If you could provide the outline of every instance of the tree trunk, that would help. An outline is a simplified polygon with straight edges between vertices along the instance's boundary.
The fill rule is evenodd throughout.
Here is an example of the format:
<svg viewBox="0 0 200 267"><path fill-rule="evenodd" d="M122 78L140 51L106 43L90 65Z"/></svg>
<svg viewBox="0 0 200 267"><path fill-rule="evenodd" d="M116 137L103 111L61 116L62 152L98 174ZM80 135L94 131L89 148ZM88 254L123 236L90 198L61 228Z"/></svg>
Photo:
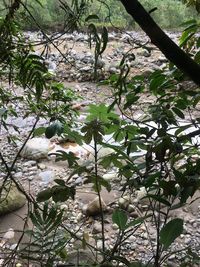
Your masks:
<svg viewBox="0 0 200 267"><path fill-rule="evenodd" d="M200 66L193 60L177 45L169 38L155 22L147 11L143 7L138 0L121 0L122 3L127 11L139 25L142 29L149 37L154 45L158 47L162 53L166 56L167 59L173 63L182 71L187 75L198 85L200 85Z"/></svg>

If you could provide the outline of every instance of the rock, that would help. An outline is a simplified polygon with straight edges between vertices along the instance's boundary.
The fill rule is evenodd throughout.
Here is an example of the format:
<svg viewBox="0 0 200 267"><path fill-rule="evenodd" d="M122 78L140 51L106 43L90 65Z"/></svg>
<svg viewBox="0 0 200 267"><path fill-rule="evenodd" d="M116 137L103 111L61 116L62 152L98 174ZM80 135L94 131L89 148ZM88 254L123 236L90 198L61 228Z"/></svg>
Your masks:
<svg viewBox="0 0 200 267"><path fill-rule="evenodd" d="M151 56L151 53L146 49L140 48L137 54L140 56L149 57Z"/></svg>
<svg viewBox="0 0 200 267"><path fill-rule="evenodd" d="M46 168L45 164L41 163L38 164L39 169L44 170Z"/></svg>
<svg viewBox="0 0 200 267"><path fill-rule="evenodd" d="M5 240L9 240L14 238L15 233L13 229L11 228L9 228L7 232L3 235L3 239Z"/></svg>
<svg viewBox="0 0 200 267"><path fill-rule="evenodd" d="M49 151L54 147L51 145L49 140L45 138L33 138L29 140L28 141L25 146L20 155L25 158L37 160L38 159L47 158L48 156Z"/></svg>
<svg viewBox="0 0 200 267"><path fill-rule="evenodd" d="M38 176L42 179L42 183L45 185L47 185L53 181L55 177L55 175L53 171L49 170L45 171L44 171L40 173L39 174Z"/></svg>
<svg viewBox="0 0 200 267"><path fill-rule="evenodd" d="M118 72L117 68L112 66L110 66L108 70L110 74L117 74Z"/></svg>
<svg viewBox="0 0 200 267"><path fill-rule="evenodd" d="M98 149L98 159L100 159L111 154L115 152L113 149L106 147L99 146L97 147ZM94 151L87 145L88 146L84 146L89 152L89 158L88 156L89 161L94 162Z"/></svg>
<svg viewBox="0 0 200 267"><path fill-rule="evenodd" d="M2 191L0 199L0 215L3 215L19 209L20 208L25 205L26 201L26 199L24 195L20 192L18 190L14 184L10 182L7 182Z"/></svg>
<svg viewBox="0 0 200 267"><path fill-rule="evenodd" d="M24 166L29 167L36 165L37 162L34 160L30 160L26 162L22 165Z"/></svg>
<svg viewBox="0 0 200 267"><path fill-rule="evenodd" d="M136 190L136 198L138 202L142 205L150 204L149 203L149 199L147 198L145 198L147 194L146 188L144 187L142 187L138 190Z"/></svg>
<svg viewBox="0 0 200 267"><path fill-rule="evenodd" d="M83 183L83 178L82 177L78 177L75 181L75 185L82 185Z"/></svg>
<svg viewBox="0 0 200 267"><path fill-rule="evenodd" d="M18 172L16 173L12 176L16 179L18 179L22 177L23 175L23 173L22 172Z"/></svg>
<svg viewBox="0 0 200 267"><path fill-rule="evenodd" d="M130 212L131 213L135 211L135 206L131 204L128 206L128 210L127 208L128 212Z"/></svg>
<svg viewBox="0 0 200 267"><path fill-rule="evenodd" d="M134 218L138 218L139 216L137 212L131 212L130 215L130 217Z"/></svg>
<svg viewBox="0 0 200 267"><path fill-rule="evenodd" d="M93 70L90 66L86 66L81 68L78 70L81 72L91 72Z"/></svg>
<svg viewBox="0 0 200 267"><path fill-rule="evenodd" d="M104 67L105 63L104 60L103 60L100 58L99 57L96 64L98 69L99 67L100 69Z"/></svg>
<svg viewBox="0 0 200 267"><path fill-rule="evenodd" d="M128 196L124 196L120 198L119 198L118 202L120 207L124 209L127 209L130 202L130 200Z"/></svg>
<svg viewBox="0 0 200 267"><path fill-rule="evenodd" d="M116 224L113 224L112 227L113 230L118 230L119 228L120 227Z"/></svg>
<svg viewBox="0 0 200 267"><path fill-rule="evenodd" d="M94 216L100 214L101 212L100 206L99 199L97 196L96 198L87 204L85 208L85 214L88 216ZM107 207L104 201L102 200L104 199L101 199L102 209L104 211L106 211Z"/></svg>
<svg viewBox="0 0 200 267"><path fill-rule="evenodd" d="M85 250L79 249L78 251L74 250L70 252L67 253L67 255L68 261L66 262L68 265L70 264L74 266L77 266L77 263L79 266L83 264L83 265L92 266L95 262L95 258L93 253L89 250Z"/></svg>
<svg viewBox="0 0 200 267"><path fill-rule="evenodd" d="M117 172L110 172L105 174L104 173L103 178L108 181L113 180L117 180L118 177Z"/></svg>
<svg viewBox="0 0 200 267"><path fill-rule="evenodd" d="M79 223L81 221L83 217L82 213L78 213L77 218L76 218Z"/></svg>
<svg viewBox="0 0 200 267"><path fill-rule="evenodd" d="M93 226L92 234L93 232L93 234L97 234L102 232L102 226L100 222L95 222Z"/></svg>

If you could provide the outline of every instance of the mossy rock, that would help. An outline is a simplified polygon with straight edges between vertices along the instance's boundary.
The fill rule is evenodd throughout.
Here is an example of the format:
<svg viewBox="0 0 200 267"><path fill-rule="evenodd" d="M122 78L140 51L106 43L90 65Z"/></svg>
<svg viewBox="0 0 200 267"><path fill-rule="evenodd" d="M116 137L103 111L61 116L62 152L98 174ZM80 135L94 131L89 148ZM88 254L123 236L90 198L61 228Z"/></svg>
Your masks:
<svg viewBox="0 0 200 267"><path fill-rule="evenodd" d="M0 198L0 216L14 211L17 210L25 205L26 201L26 199L24 195L20 192L19 191L14 183L10 182L7 182L4 186L1 193ZM1 186L2 188L2 185Z"/></svg>

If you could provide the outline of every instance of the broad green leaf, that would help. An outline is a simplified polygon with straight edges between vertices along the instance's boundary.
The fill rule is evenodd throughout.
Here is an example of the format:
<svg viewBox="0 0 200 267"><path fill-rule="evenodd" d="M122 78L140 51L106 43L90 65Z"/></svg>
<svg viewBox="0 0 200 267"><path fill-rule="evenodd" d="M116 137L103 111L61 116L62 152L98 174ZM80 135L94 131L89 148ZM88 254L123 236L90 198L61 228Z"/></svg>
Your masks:
<svg viewBox="0 0 200 267"><path fill-rule="evenodd" d="M35 129L33 134L35 138L35 136L40 136L45 133L46 129L45 127L39 127Z"/></svg>
<svg viewBox="0 0 200 267"><path fill-rule="evenodd" d="M57 131L57 127L55 123L52 124L46 128L45 135L48 139L52 138L55 134L56 136Z"/></svg>
<svg viewBox="0 0 200 267"><path fill-rule="evenodd" d="M52 194L51 189L49 188L47 189L46 189L38 193L37 197L37 201L39 202L43 202L51 198Z"/></svg>
<svg viewBox="0 0 200 267"><path fill-rule="evenodd" d="M185 117L184 113L179 109L175 107L172 108L172 109L175 114L182 119L186 118Z"/></svg>
<svg viewBox="0 0 200 267"><path fill-rule="evenodd" d="M87 22L91 20L98 20L99 19L98 15L94 14L92 14L88 16L85 20L85 22Z"/></svg>
<svg viewBox="0 0 200 267"><path fill-rule="evenodd" d="M123 211L118 209L114 211L112 217L112 219L113 223L117 224L120 230L125 230L126 228L126 226L128 218L125 212L126 211Z"/></svg>
<svg viewBox="0 0 200 267"><path fill-rule="evenodd" d="M169 248L169 246L173 243L175 239L181 235L183 231L183 220L178 218L170 221L165 225L163 227L160 232L160 241L163 245L165 250Z"/></svg>

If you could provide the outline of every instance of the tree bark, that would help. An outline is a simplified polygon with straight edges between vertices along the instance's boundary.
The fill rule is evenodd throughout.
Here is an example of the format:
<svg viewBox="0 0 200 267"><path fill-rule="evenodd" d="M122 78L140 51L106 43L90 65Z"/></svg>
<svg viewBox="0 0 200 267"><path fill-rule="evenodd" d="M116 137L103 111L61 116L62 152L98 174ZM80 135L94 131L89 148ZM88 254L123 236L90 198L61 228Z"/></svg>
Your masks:
<svg viewBox="0 0 200 267"><path fill-rule="evenodd" d="M167 59L173 63L184 73L189 76L190 79L194 81L198 85L200 85L200 66L193 60L177 45L171 40L157 24L150 15L139 2L138 0L121 0L122 3L127 11L139 25L142 29L149 37L154 45L157 46Z"/></svg>

